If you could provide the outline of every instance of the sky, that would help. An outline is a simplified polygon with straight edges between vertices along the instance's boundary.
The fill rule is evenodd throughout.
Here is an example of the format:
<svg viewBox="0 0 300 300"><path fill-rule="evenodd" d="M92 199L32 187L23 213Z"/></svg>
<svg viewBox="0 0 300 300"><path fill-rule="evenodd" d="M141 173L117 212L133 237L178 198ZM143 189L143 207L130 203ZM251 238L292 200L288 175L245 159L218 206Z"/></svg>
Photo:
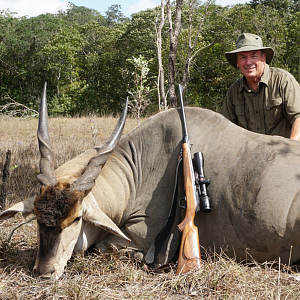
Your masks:
<svg viewBox="0 0 300 300"><path fill-rule="evenodd" d="M153 8L161 4L161 0L111 0L107 1L103 0L38 0L0 0L0 10L6 11L8 8L10 12L18 13L14 16L19 17L24 16L33 17L41 14L48 13L55 13L59 10L66 9L68 2L71 2L77 6L84 6L88 8L94 9L101 13L104 16L106 12L111 5L117 4L121 5L121 9L123 14L128 17L132 14L148 8ZM224 6L237 4L238 3L245 3L250 1L248 0L216 0L216 4Z"/></svg>

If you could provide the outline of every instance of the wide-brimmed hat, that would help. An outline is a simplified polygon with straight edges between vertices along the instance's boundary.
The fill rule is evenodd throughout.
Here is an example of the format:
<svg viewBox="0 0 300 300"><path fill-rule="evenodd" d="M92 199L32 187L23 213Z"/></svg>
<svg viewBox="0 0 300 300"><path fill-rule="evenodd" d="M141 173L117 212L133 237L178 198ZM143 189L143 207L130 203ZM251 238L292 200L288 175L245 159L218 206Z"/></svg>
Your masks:
<svg viewBox="0 0 300 300"><path fill-rule="evenodd" d="M237 68L236 61L236 53L246 51L263 50L266 55L266 62L268 65L272 61L274 54L274 50L270 47L263 47L263 43L261 38L258 36L254 34L246 33L242 33L238 38L236 42L236 50L231 51L225 53L225 56L229 63L236 68Z"/></svg>

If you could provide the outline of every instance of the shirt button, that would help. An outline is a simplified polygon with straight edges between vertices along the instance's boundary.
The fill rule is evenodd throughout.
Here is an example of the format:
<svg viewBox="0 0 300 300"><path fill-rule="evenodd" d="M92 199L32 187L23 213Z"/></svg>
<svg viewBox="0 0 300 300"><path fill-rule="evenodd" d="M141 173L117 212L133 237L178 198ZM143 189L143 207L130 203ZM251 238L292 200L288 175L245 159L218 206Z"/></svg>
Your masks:
<svg viewBox="0 0 300 300"><path fill-rule="evenodd" d="M256 114L258 114L258 111L256 111Z"/></svg>

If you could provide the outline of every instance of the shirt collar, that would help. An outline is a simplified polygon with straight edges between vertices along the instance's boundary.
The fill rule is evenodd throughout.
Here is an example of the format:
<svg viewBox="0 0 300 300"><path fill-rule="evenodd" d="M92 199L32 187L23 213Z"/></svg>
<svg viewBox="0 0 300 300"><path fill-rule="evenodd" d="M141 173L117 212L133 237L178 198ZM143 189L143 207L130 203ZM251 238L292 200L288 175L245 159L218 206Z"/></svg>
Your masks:
<svg viewBox="0 0 300 300"><path fill-rule="evenodd" d="M270 68L268 64L265 64L264 69L264 71L260 80L260 83L264 83L267 87L268 85L268 84L270 76ZM239 86L240 93L243 89L248 90L249 90L245 76L244 75L241 79L240 77L240 88Z"/></svg>
<svg viewBox="0 0 300 300"><path fill-rule="evenodd" d="M268 64L265 64L264 69L263 75L262 76L260 82L264 83L267 87L268 85L268 84L270 76L270 68Z"/></svg>

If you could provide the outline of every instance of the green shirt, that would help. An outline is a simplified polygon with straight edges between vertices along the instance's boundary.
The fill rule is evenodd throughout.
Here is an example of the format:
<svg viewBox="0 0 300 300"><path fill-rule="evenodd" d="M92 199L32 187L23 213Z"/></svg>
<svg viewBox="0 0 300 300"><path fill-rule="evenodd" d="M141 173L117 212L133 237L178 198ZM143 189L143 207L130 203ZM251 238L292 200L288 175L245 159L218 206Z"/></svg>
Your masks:
<svg viewBox="0 0 300 300"><path fill-rule="evenodd" d="M273 67L269 67L269 65L265 64L264 71L256 91L249 88L245 77L238 79L229 89L222 107L221 112L224 116L234 123L244 128L254 132L271 135L277 135L289 138L292 125L296 118L300 118L300 86L293 76L285 70Z"/></svg>

